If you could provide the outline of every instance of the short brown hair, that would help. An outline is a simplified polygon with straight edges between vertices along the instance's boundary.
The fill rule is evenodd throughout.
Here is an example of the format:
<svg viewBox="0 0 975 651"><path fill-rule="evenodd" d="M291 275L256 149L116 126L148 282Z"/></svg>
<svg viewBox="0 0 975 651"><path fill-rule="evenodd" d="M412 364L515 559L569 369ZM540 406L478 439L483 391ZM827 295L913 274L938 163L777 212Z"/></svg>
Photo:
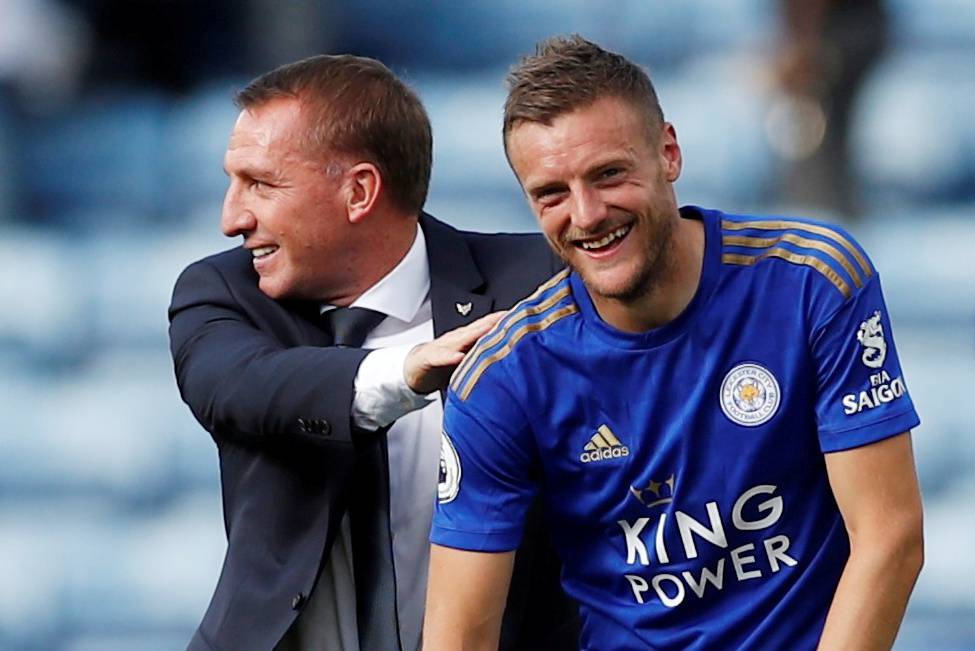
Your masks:
<svg viewBox="0 0 975 651"><path fill-rule="evenodd" d="M578 35L551 37L537 44L535 54L524 57L509 73L506 80L508 89L504 110L503 133L505 148L507 152L507 138L513 128L522 122L535 122L548 125L558 116L589 105L604 97L617 97L628 101L647 115L648 127L663 123L664 116L651 81L644 70L621 55L608 51Z"/></svg>
<svg viewBox="0 0 975 651"><path fill-rule="evenodd" d="M282 66L253 80L233 98L236 106L242 110L259 106L273 99L282 97L298 99L307 113L309 143L319 151L330 149L339 153L365 157L378 167L396 205L409 212L420 212L426 200L432 164L432 137L429 119L418 96L379 61L370 58L347 55L319 55Z"/></svg>

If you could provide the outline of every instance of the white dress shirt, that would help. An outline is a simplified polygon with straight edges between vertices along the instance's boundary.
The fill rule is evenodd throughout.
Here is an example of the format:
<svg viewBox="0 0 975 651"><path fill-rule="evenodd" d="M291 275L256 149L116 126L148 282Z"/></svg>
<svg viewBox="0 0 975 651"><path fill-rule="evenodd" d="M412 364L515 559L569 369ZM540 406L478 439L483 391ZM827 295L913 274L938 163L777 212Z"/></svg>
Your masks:
<svg viewBox="0 0 975 651"><path fill-rule="evenodd" d="M442 406L438 393L427 396L416 394L406 384L403 373L405 357L414 346L433 339L432 309L429 296L430 282L425 240L421 229L417 226L417 235L408 253L396 267L355 301L352 306L372 309L388 315L366 338L362 347L376 349L365 357L356 375L352 417L358 427L371 430L393 423L388 433L391 531L401 640L405 651L419 650L421 635L429 554L429 533L438 479ZM346 515L318 584L303 615L322 618L314 628L326 631L325 639L307 647L343 651L358 651L350 526Z"/></svg>

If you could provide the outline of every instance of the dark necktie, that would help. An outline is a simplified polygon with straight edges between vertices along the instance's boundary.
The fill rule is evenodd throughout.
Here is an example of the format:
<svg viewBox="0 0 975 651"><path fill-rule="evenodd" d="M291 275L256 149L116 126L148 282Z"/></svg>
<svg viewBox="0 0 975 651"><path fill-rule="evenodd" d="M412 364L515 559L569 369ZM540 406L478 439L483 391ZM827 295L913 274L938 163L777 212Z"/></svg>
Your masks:
<svg viewBox="0 0 975 651"><path fill-rule="evenodd" d="M397 617L396 592L389 513L389 484L386 427L374 433L353 427L353 441L356 452L356 460L349 498L349 515L352 535L354 575L359 646L363 651L398 651L401 647ZM336 346L360 347L371 329L385 318L384 314L365 308L350 307L331 310L323 314Z"/></svg>
<svg viewBox="0 0 975 651"><path fill-rule="evenodd" d="M334 345L348 347L360 347L365 340L369 332L374 328L385 318L384 314L370 309L357 307L348 307L329 310L323 314L327 326L332 335Z"/></svg>

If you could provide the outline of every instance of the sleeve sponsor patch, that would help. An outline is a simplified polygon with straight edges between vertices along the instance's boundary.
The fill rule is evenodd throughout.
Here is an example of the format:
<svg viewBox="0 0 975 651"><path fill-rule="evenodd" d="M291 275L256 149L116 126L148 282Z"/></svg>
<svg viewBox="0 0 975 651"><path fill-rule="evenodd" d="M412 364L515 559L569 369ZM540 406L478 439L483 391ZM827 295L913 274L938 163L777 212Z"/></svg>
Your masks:
<svg viewBox="0 0 975 651"><path fill-rule="evenodd" d="M445 504L454 500L459 492L461 477L461 466L459 457L453 444L446 432L442 432L439 470L438 493L438 500L440 504Z"/></svg>

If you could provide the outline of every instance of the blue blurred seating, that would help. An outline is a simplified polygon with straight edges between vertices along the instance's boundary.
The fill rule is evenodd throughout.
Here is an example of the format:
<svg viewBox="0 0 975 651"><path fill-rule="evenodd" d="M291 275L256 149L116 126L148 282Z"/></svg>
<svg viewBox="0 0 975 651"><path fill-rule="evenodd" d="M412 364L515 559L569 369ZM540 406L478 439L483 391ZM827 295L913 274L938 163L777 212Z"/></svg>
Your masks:
<svg viewBox="0 0 975 651"><path fill-rule="evenodd" d="M0 447L5 463L0 466L0 491L9 497L92 495L113 503L137 506L163 503L190 488L207 487L215 491L217 484L215 448L180 402L167 353L163 349L151 356L142 351L130 354L121 353L97 359L89 368L57 377L24 373L18 378L3 378L0 406L8 415L7 426L0 430Z"/></svg>
<svg viewBox="0 0 975 651"><path fill-rule="evenodd" d="M963 49L961 54L970 56L971 49L975 44L975 4L967 0L886 0L891 14L895 48L903 49L920 50L930 48L940 49L947 47Z"/></svg>
<svg viewBox="0 0 975 651"><path fill-rule="evenodd" d="M67 226L90 226L74 223L78 212L92 209L105 210L104 221L92 225L110 228L127 225L107 222L112 215L123 214L137 223L152 223L160 218L161 169L159 165L160 153L169 144L164 141L162 127L166 98L157 92L119 88L84 99L68 110L50 116L38 117L25 140L24 177L28 183L26 191L35 218Z"/></svg>
<svg viewBox="0 0 975 651"><path fill-rule="evenodd" d="M185 223L196 206L203 206L212 211L215 223L227 184L227 179L222 169L228 139L238 112L232 102L233 93L245 85L246 80L222 80L212 82L195 90L191 95L172 104L166 115L163 127L163 139L166 145L160 152L160 179L163 207L168 220L174 224Z"/></svg>
<svg viewBox="0 0 975 651"><path fill-rule="evenodd" d="M492 195L520 196L520 190L504 156L501 137L501 124L505 94L503 86L504 70L494 69L480 74L451 77L426 75L409 79L420 95L431 118L434 148L431 193L466 197Z"/></svg>
<svg viewBox="0 0 975 651"><path fill-rule="evenodd" d="M30 130L11 130L0 98L0 212L26 191L32 220L70 227L52 230L0 224L0 254L10 269L0 282L0 408L7 416L0 439L0 557L0 648L12 651L116 651L182 648L202 615L220 567L224 545L215 446L179 399L166 346L166 310L173 281L186 263L237 244L219 235L219 211L226 180L219 168L236 112L230 98L239 83L223 80L179 97L123 88L83 100L70 113L40 117ZM975 449L967 391L975 364L975 271L969 251L975 241L975 124L970 118L975 76L968 62L975 47L975 4L966 0L890 0L896 49L869 80L853 126L856 169L874 209L854 230L881 271L905 375L923 421L914 438L927 512L928 560L897 650L970 648L975 595L971 590ZM358 51L379 55L416 84L434 123L435 162L428 210L464 229L532 231L538 229L504 157L500 135L505 69L546 35L578 31L649 65L668 119L675 123L686 161L677 194L683 202L764 213L777 171L763 129L767 109L752 57L768 45L777 21L771 0L701 0L673 3L627 0L613 10L583 0L405 4L368 0L344 6L343 39ZM26 155L11 157L3 130ZM25 179L22 191L9 179Z"/></svg>
<svg viewBox="0 0 975 651"><path fill-rule="evenodd" d="M921 327L971 328L975 317L975 267L972 263L971 245L975 240L975 201L955 206L919 205L908 203L894 209L876 210L853 232L868 250L884 281L885 296L896 322Z"/></svg>
<svg viewBox="0 0 975 651"><path fill-rule="evenodd" d="M19 217L20 204L18 194L19 181L18 177L20 172L17 162L17 153L20 143L18 136L20 124L13 111L13 105L5 88L0 84L0 224L13 220Z"/></svg>
<svg viewBox="0 0 975 651"><path fill-rule="evenodd" d="M168 345L166 312L173 285L182 268L191 262L197 249L189 239L153 229L138 233L100 234L85 239L85 246L90 256L90 263L84 270L91 302L89 307L92 325L91 343L99 349L131 346L163 350ZM218 221L215 217L213 227L216 231Z"/></svg>
<svg viewBox="0 0 975 651"><path fill-rule="evenodd" d="M83 345L90 330L90 312L86 309L89 289L77 271L80 263L87 264L87 252L63 233L7 226L0 228L0 258L8 265L6 273L0 275L0 304L7 306L0 311L0 354L25 360L32 360L39 365L84 359L87 353Z"/></svg>
<svg viewBox="0 0 975 651"><path fill-rule="evenodd" d="M909 204L975 201L975 123L971 118L972 99L975 95L975 68L968 57L961 57L949 50L897 54L885 60L865 86L860 105L853 118L852 137L854 164L863 183L865 193L874 205L888 207Z"/></svg>
<svg viewBox="0 0 975 651"><path fill-rule="evenodd" d="M530 53L539 39L558 34L579 33L638 60L652 61L654 66L671 67L699 53L744 46L761 38L774 22L766 0L698 0L694 2L646 2L642 0L623 0L611 8L580 0L523 2L510 0L451 3L391 3L380 0L365 0L344 5L339 13L341 26L338 50L367 53L402 69L465 70L511 65L520 56ZM413 34L417 37L404 40L403 33Z"/></svg>
<svg viewBox="0 0 975 651"><path fill-rule="evenodd" d="M4 533L0 541L6 568L0 592L0 628L23 649L54 649L87 648L97 639L119 650L122 642L144 640L150 644L166 641L176 649L186 644L205 608L217 577L225 547L219 509L219 497L213 492L188 495L165 509L130 514L106 508L104 503L88 503L75 499L28 501L13 507L0 507L0 524Z"/></svg>
<svg viewBox="0 0 975 651"><path fill-rule="evenodd" d="M660 77L656 80L657 92L667 120L674 124L683 155L683 171L676 185L679 201L734 211L759 205L774 183L774 160L764 132L765 107L751 71L741 67L739 63L707 58L685 68L681 75Z"/></svg>

